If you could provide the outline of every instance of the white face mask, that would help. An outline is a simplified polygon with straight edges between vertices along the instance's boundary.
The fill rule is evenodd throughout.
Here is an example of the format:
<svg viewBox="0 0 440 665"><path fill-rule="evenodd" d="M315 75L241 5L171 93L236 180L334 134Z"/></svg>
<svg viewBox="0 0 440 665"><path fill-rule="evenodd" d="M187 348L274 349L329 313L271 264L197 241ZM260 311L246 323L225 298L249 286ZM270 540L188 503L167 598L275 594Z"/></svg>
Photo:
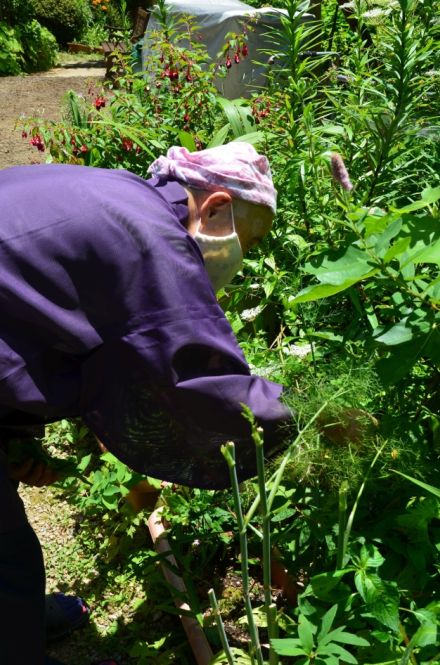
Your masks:
<svg viewBox="0 0 440 665"><path fill-rule="evenodd" d="M194 237L202 253L204 259L207 272L215 292L219 291L222 287L229 283L242 266L243 259L243 255L239 237L235 230L234 220L232 214L233 232L226 236L221 237L204 234L197 230Z"/></svg>

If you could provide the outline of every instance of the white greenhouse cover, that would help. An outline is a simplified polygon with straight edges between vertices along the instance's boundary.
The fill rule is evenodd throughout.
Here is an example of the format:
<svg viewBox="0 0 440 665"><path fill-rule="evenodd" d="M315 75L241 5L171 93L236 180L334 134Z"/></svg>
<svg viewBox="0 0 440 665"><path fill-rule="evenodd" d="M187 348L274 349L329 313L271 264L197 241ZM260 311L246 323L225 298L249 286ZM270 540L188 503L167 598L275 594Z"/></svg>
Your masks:
<svg viewBox="0 0 440 665"><path fill-rule="evenodd" d="M232 65L225 78L219 77L215 83L219 91L224 97L231 99L249 95L264 84L264 63L267 63L269 57L264 51L271 48L272 44L266 33L273 27L277 28L281 26L281 16L285 10L269 7L257 9L237 0L167 0L166 5L168 10L173 17L184 16L192 16L195 24L200 30L201 42L204 43L213 62L217 62L217 55L224 47L227 33L242 33L244 27L248 26L248 55L241 58L239 65L234 62L234 53L231 52ZM150 18L145 35L143 51L143 69L147 69L147 63L151 34L161 28L153 12ZM314 19L312 14L305 14L304 20Z"/></svg>

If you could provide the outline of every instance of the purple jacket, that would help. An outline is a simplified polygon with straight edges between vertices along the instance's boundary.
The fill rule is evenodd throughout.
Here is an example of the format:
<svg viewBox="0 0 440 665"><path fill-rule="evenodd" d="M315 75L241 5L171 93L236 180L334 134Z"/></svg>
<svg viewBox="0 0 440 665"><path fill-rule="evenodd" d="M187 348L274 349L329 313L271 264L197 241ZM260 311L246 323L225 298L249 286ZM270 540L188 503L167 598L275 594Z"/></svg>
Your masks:
<svg viewBox="0 0 440 665"><path fill-rule="evenodd" d="M186 191L177 183L142 179L126 171L62 165L40 165L0 170L0 424L17 417L51 420L79 416L116 456L138 471L165 480L198 487L219 488L229 485L228 469L218 447L227 440L235 440L240 480L255 474L255 453L248 424L241 415L241 403L248 404L265 430L267 452L279 442L279 425L292 417L278 400L282 387L251 374L213 291L198 246L183 226L188 214Z"/></svg>

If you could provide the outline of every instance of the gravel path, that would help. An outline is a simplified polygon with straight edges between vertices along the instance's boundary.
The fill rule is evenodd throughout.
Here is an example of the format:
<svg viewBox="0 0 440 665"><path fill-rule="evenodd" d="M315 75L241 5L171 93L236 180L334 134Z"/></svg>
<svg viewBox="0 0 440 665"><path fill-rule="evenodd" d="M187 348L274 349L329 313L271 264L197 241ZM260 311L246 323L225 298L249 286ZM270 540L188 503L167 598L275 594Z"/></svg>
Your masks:
<svg viewBox="0 0 440 665"><path fill-rule="evenodd" d="M102 62L86 62L76 61L46 72L27 76L0 77L0 168L44 162L47 154L40 153L21 136L21 129L15 125L23 118L40 118L57 120L61 117L63 97L69 89L81 94L86 94L90 84L102 81L106 72ZM66 593L79 593L88 600L93 597L92 589L99 574L98 566L94 567L93 559L83 555L75 539L81 519L57 491L50 488L41 489L22 486L20 492L25 504L29 519L42 544L46 563L47 591L62 591ZM115 650L114 640L110 641L105 637L110 627L116 621L123 623L130 618L130 607L125 603L109 601L108 605L94 609L93 620L90 625L51 647L47 652L67 665L89 665L94 661L112 657L117 658L121 665L130 665L134 662Z"/></svg>
<svg viewBox="0 0 440 665"><path fill-rule="evenodd" d="M27 76L5 77L0 77L0 168L24 164L36 163L45 161L45 154L37 151L35 147L30 146L29 141L21 139L21 129L16 129L16 124L24 117L30 118L35 117L56 120L60 118L63 98L67 91L72 90L85 95L91 82L103 81L105 70L102 62L73 62L66 65L53 69L47 72Z"/></svg>

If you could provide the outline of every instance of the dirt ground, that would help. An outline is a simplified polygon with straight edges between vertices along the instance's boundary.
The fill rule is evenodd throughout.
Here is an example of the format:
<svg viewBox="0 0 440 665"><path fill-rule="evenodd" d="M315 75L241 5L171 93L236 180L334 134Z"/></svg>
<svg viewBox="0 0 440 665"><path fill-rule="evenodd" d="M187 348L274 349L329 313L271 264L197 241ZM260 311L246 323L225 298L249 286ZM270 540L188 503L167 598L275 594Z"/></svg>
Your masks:
<svg viewBox="0 0 440 665"><path fill-rule="evenodd" d="M18 165L45 162L47 153L41 153L34 147L29 144L29 139L22 139L21 130L15 127L22 117L31 118L35 117L55 120L61 117L63 95L70 90L83 94L87 94L87 90L91 81L95 82L103 80L105 72L104 63L100 61L72 62L44 73L35 74L27 76L5 77L0 77L0 168Z"/></svg>

